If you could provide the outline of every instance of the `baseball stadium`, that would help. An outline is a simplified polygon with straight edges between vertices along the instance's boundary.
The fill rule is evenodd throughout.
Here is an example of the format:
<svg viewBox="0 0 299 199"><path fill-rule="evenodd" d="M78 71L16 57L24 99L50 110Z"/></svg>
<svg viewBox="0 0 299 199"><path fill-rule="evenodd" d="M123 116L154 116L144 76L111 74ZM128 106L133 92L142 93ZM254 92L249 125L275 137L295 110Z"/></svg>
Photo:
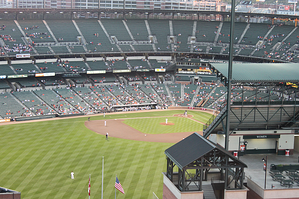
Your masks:
<svg viewBox="0 0 299 199"><path fill-rule="evenodd" d="M48 0L35 2L15 1L9 4L0 3L0 148L0 199L68 198L73 199L79 198L182 199L266 199L299 198L299 105L298 101L299 69L299 35L297 14L280 14L278 9L270 13L243 12L239 9L251 4L244 2L235 14L220 1L193 1L192 8L187 4L179 3L174 0L168 5L166 1L144 1L144 7L134 1L117 1L114 6L109 7L107 1L90 2L89 8L78 1L57 1L55 7Z"/></svg>

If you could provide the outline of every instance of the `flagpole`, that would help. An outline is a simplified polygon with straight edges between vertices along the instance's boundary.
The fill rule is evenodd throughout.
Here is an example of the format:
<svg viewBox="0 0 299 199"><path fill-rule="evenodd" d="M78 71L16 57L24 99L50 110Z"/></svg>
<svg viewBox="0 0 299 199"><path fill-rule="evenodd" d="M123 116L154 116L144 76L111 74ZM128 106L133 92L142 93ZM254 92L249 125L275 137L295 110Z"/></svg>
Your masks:
<svg viewBox="0 0 299 199"><path fill-rule="evenodd" d="M91 174L89 174L89 184L91 180ZM90 199L90 188L89 190L89 199Z"/></svg>
<svg viewBox="0 0 299 199"><path fill-rule="evenodd" d="M101 199L103 199L103 188L104 174L104 156L102 156L102 190Z"/></svg>
<svg viewBox="0 0 299 199"><path fill-rule="evenodd" d="M116 199L116 186L115 188L115 199ZM117 174L116 177L117 179Z"/></svg>

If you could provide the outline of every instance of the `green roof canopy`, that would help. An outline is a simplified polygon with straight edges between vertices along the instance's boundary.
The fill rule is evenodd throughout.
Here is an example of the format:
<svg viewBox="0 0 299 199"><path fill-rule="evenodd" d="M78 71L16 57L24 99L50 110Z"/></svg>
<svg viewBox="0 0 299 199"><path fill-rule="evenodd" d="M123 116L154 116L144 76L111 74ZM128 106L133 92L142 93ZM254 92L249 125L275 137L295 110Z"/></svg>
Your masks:
<svg viewBox="0 0 299 199"><path fill-rule="evenodd" d="M299 63L233 63L232 68L232 82L287 82L285 81L295 82L299 81ZM228 79L228 63L211 63L212 67L218 70L224 76Z"/></svg>

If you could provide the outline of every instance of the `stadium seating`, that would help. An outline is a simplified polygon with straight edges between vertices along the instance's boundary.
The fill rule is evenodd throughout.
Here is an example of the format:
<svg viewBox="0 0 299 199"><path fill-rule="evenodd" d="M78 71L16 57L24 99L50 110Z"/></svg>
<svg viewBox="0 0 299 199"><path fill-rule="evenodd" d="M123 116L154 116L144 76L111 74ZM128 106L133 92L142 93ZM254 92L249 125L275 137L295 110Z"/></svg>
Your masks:
<svg viewBox="0 0 299 199"><path fill-rule="evenodd" d="M40 20L18 20L18 22L22 29L25 33L27 37L31 37L30 38L34 43L38 43L42 42L44 43L51 42L55 42L55 41L49 32L47 28L44 23Z"/></svg>
<svg viewBox="0 0 299 199"><path fill-rule="evenodd" d="M136 70L141 69L150 69L150 67L147 62L147 60L130 60L128 61L132 68L133 69L138 69Z"/></svg>
<svg viewBox="0 0 299 199"><path fill-rule="evenodd" d="M62 115L73 114L77 114L81 112L76 108L71 105L70 102L66 101L59 93L56 93L52 90L35 90L37 91L33 91L37 96L43 100L46 104L52 108L57 112Z"/></svg>
<svg viewBox="0 0 299 199"><path fill-rule="evenodd" d="M147 31L145 21L143 20L126 20L126 23L135 41L147 41L149 40L148 36L149 36Z"/></svg>
<svg viewBox="0 0 299 199"><path fill-rule="evenodd" d="M2 75L15 75L16 73L14 69L12 68L7 64L3 65L0 65L1 76Z"/></svg>
<svg viewBox="0 0 299 199"><path fill-rule="evenodd" d="M97 96L101 98L102 101L106 103L108 107L111 107L115 105L123 105L122 102L120 102L118 98L111 94L112 90L110 90L106 87L105 86L95 85L90 88Z"/></svg>
<svg viewBox="0 0 299 199"><path fill-rule="evenodd" d="M139 103L134 97L124 90L123 86L121 85L107 85L107 88L118 100L119 101L124 105L137 104Z"/></svg>
<svg viewBox="0 0 299 199"><path fill-rule="evenodd" d="M183 101L181 97L182 96L181 93L181 84L167 84L167 86L170 92L172 99L172 100L175 104L177 106L181 104L181 101Z"/></svg>
<svg viewBox="0 0 299 199"><path fill-rule="evenodd" d="M218 99L225 96L226 92L226 87L220 86L218 87L216 87L210 94L210 96L209 96L207 101L205 102L204 107L210 108L210 107L213 103L217 102Z"/></svg>
<svg viewBox="0 0 299 199"><path fill-rule="evenodd" d="M107 32L108 32L109 36L114 36L116 37L118 41L132 41L132 40L127 30L124 25L122 20L106 20L102 19L101 21ZM116 28L117 26L117 30Z"/></svg>
<svg viewBox="0 0 299 199"><path fill-rule="evenodd" d="M46 20L46 22L53 33L55 37L58 42L78 42L77 37L79 34L77 30L71 20Z"/></svg>
<svg viewBox="0 0 299 199"><path fill-rule="evenodd" d="M172 100L166 89L166 88L165 84L152 84L152 86L156 93L157 93L164 103L164 104L168 106L172 106L173 105L173 101Z"/></svg>
<svg viewBox="0 0 299 199"><path fill-rule="evenodd" d="M89 66L91 69L92 70L105 70L109 69L109 66L107 65L106 64L104 61L99 60L95 60L93 61L88 61L86 62Z"/></svg>
<svg viewBox="0 0 299 199"><path fill-rule="evenodd" d="M95 111L98 112L105 111L107 107L107 105L102 101L100 97L96 95L96 93L89 88L87 87L76 87L72 89L75 90L81 98L82 98L88 103L94 107Z"/></svg>
<svg viewBox="0 0 299 199"><path fill-rule="evenodd" d="M44 115L55 114L55 111L45 103L38 98L30 91L24 91L20 92L13 92L12 94L23 104L33 113L36 115Z"/></svg>
<svg viewBox="0 0 299 199"><path fill-rule="evenodd" d="M6 80L0 80L0 89L9 89L10 87Z"/></svg>
<svg viewBox="0 0 299 199"><path fill-rule="evenodd" d="M152 101L159 104L163 104L163 101L159 98L158 94L154 91L152 86L149 84L143 84L139 85L139 88L151 98L151 102Z"/></svg>
<svg viewBox="0 0 299 199"><path fill-rule="evenodd" d="M39 68L38 68L33 64L29 63L31 64L22 63L24 64L12 64L11 66L17 74L33 74L38 73L40 72Z"/></svg>
<svg viewBox="0 0 299 199"><path fill-rule="evenodd" d="M140 104L145 103L150 103L153 101L140 89L139 84L135 84L133 85L128 85L124 86L124 88L127 92L128 93L136 99Z"/></svg>
<svg viewBox="0 0 299 199"><path fill-rule="evenodd" d="M152 35L155 35L158 41L158 44L156 44L157 51L172 51L171 46L172 45L168 44L167 37L168 36L170 35L169 22L168 20L150 20L148 21Z"/></svg>
<svg viewBox="0 0 299 199"><path fill-rule="evenodd" d="M188 84L190 85L185 85L184 88L184 100L181 104L181 106L191 106L191 103L196 92L196 90L198 86L193 84Z"/></svg>
<svg viewBox="0 0 299 199"><path fill-rule="evenodd" d="M173 20L172 22L174 35L172 36L176 36L176 42L174 43L175 47L175 51L180 52L190 52L190 44L188 44L188 37L191 36L192 36L193 26L194 22L192 21Z"/></svg>
<svg viewBox="0 0 299 199"><path fill-rule="evenodd" d="M76 22L86 41L86 48L91 52L95 52L95 47L97 52L109 52L114 51L112 52L117 52L118 50L115 44L111 44L105 33L101 27L97 20L96 20L90 19L92 20L76 20Z"/></svg>
<svg viewBox="0 0 299 199"><path fill-rule="evenodd" d="M16 99L11 93L7 92L5 93L0 93L1 105L0 108L0 116L5 119L12 119L16 117L22 117L29 116L33 116L33 115L29 110L28 108L20 104L22 103L20 101L19 103Z"/></svg>
<svg viewBox="0 0 299 199"><path fill-rule="evenodd" d="M53 91L54 91L59 95L67 102L69 103L74 107L81 112L85 113L92 112L93 112L93 107L80 97L74 90L67 88L62 88L58 89L53 89Z"/></svg>

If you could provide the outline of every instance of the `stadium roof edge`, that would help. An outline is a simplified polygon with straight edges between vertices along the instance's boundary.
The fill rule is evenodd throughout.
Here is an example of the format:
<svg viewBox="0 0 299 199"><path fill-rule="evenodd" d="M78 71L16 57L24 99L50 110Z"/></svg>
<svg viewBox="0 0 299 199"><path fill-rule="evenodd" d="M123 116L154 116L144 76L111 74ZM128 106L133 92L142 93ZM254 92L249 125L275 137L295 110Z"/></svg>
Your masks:
<svg viewBox="0 0 299 199"><path fill-rule="evenodd" d="M284 82L289 81L294 82L299 81L299 68L298 64L292 63L233 63L232 68L232 83L245 82ZM212 68L217 75L220 76L228 77L228 63L211 63Z"/></svg>

